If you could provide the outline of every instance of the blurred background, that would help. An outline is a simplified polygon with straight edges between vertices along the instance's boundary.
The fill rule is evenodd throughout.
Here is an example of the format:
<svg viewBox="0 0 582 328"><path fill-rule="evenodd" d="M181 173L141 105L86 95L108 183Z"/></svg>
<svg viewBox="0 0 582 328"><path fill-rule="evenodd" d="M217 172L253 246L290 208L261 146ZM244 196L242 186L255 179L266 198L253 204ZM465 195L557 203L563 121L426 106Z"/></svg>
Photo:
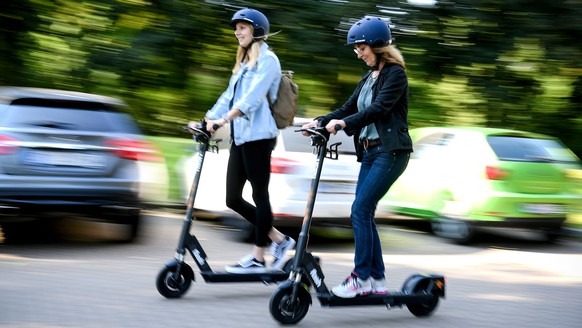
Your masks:
<svg viewBox="0 0 582 328"><path fill-rule="evenodd" d="M183 207L183 191L192 183L179 173L197 149L190 135L179 128L190 120L200 120L226 87L234 63L237 44L229 23L234 12L243 7L257 8L269 18L272 32L282 31L267 40L286 70L294 70L294 80L299 86L299 117L310 118L332 111L346 100L367 68L344 43L350 25L367 14L389 19L394 41L406 60L410 87L409 128L456 126L508 128L557 136L577 156L582 158L582 23L581 0L470 0L448 1L424 0L271 0L267 1L199 0L0 0L0 86L38 87L85 92L113 97L128 105L119 108L131 116L153 147L137 138L121 153L137 161L145 197ZM118 231L112 223L64 217L58 232L73 242L50 244L35 239L53 232L41 224L38 233L27 226L18 229L29 241L15 247L6 242L6 226L0 221L0 327L182 327L191 322L210 327L270 327L274 323L265 306L273 290L245 284L224 286L201 284L181 301L168 302L155 292L154 278L165 260L172 258L184 213L146 211L140 219L149 227L141 232L141 243L117 243L133 239L136 225ZM385 327L387 319L401 327L580 327L582 278L582 214L575 218L576 240L553 244L539 243L539 236L515 239L490 235L467 248L397 225L379 225L391 289L398 287L411 272L443 272L450 280L443 308L428 321L415 321L407 311L350 311L348 320L342 313L313 306L304 326ZM234 237L238 230L202 221L195 227L214 267L219 269L241 255L241 245ZM353 264L352 231L339 231L348 241L310 239L315 254L322 257L328 284L341 281ZM413 159L406 173L422 172L421 188L400 189L425 192L428 178L450 177L444 171L457 168L439 153L440 167L429 156ZM0 155L21 161L1 121L10 114L1 111L5 97L0 97ZM493 152L489 149L473 147L456 157L461 165ZM556 210L546 199L528 209L540 217ZM582 167L578 160L570 175L557 177L577 179L577 194L582 195ZM505 187L502 167L492 167L490 184ZM439 151L453 143L433 138ZM58 126L44 121L41 133ZM527 189L548 189L549 181ZM547 175L526 181L528 187L542 179ZM430 153L417 146L414 156ZM102 132L80 133L105 138ZM80 184L67 184L72 187L93 190ZM444 197L442 204L454 203ZM467 141L463 134L455 140ZM556 155L571 155L565 150Z"/></svg>
<svg viewBox="0 0 582 328"><path fill-rule="evenodd" d="M19 0L0 3L0 85L8 85L53 88L101 94L120 98L131 106L131 114L143 131L165 151L171 171L174 159L171 154L176 142L172 137L184 138L183 133L178 127L189 120L201 118L224 89L230 76L237 45L229 24L232 14L242 7L252 7L264 12L271 22L271 32L282 31L267 41L280 58L283 69L295 71L294 79L300 87L299 116L310 117L326 113L341 105L348 97L366 68L345 44L346 31L354 21L366 15L381 16L390 20L395 43L406 58L410 83L410 127L461 125L510 128L549 134L558 137L579 157L582 153L582 46L577 38L582 32L579 18L582 14L582 5L577 1L560 0L549 2L534 0L386 1L294 0L292 7L288 1L138 0ZM176 191L170 191L170 197L176 196Z"/></svg>

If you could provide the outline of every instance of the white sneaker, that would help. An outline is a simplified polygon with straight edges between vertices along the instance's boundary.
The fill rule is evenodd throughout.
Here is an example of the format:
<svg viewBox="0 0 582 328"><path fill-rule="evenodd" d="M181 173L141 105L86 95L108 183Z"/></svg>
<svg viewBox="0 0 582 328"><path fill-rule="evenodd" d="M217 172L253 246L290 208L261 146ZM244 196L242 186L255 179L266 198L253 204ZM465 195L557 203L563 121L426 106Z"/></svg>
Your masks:
<svg viewBox="0 0 582 328"><path fill-rule="evenodd" d="M359 278L354 274L352 273L346 280L339 285L332 288L331 292L335 295L342 298L353 298L359 295L361 296L370 294L372 290L371 279L363 280Z"/></svg>
<svg viewBox="0 0 582 328"><path fill-rule="evenodd" d="M225 270L230 273L261 273L266 272L265 263L257 260L253 257L254 256L250 254L241 258L236 265L230 266L225 266Z"/></svg>
<svg viewBox="0 0 582 328"><path fill-rule="evenodd" d="M384 295L388 294L388 291L385 278L376 279L372 278L371 277L371 281L372 293L375 294Z"/></svg>
<svg viewBox="0 0 582 328"><path fill-rule="evenodd" d="M270 247L270 251L274 258L274 261L271 266L271 270L281 270L284 264L285 256L287 252L295 246L296 242L295 240L288 236L285 236L285 239L280 243L272 242Z"/></svg>

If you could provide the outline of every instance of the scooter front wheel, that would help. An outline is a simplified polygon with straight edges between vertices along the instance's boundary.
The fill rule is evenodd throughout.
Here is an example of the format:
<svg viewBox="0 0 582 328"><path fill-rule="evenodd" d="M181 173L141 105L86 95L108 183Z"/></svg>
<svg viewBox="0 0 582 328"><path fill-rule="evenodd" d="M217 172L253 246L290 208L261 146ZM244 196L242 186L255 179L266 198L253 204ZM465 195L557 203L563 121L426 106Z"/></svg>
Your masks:
<svg viewBox="0 0 582 328"><path fill-rule="evenodd" d="M302 286L298 289L297 297L294 300L292 296L293 290L293 284L288 284L287 286L279 287L271 297L269 305L271 314L275 320L282 324L296 324L304 318L308 311L311 304L311 297L307 289Z"/></svg>
<svg viewBox="0 0 582 328"><path fill-rule="evenodd" d="M175 265L170 266L166 265L159 273L156 280L156 286L159 293L166 298L179 298L188 290L194 277L191 267L185 263L182 263L178 279L174 278L174 275L177 269Z"/></svg>
<svg viewBox="0 0 582 328"><path fill-rule="evenodd" d="M290 273L292 270L294 260L295 259L291 258L285 264L283 268L283 271L286 273ZM304 286L308 289L310 288L311 284L309 280L306 275L302 275L301 281Z"/></svg>

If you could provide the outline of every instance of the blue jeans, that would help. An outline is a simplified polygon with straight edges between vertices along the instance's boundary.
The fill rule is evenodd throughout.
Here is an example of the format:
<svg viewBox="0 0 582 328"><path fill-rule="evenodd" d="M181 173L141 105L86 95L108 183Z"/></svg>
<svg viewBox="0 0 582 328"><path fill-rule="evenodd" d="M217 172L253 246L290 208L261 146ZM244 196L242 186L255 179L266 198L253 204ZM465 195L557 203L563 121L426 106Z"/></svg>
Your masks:
<svg viewBox="0 0 582 328"><path fill-rule="evenodd" d="M410 157L409 151L394 151L388 152L383 149L382 144L365 150L358 178L355 200L352 205L351 214L355 243L354 269L353 273L364 280L370 277L377 279L384 278L385 269L383 259L380 239L374 218L377 205L380 200L406 168Z"/></svg>

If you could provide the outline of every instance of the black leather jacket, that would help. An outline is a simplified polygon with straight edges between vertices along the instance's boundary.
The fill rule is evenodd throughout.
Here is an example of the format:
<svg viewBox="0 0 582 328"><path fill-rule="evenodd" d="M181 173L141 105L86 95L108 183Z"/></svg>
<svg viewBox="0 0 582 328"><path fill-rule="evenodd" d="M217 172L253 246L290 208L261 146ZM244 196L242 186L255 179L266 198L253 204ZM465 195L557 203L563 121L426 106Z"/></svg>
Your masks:
<svg viewBox="0 0 582 328"><path fill-rule="evenodd" d="M379 74L378 79L372 88L372 104L362 111L358 111L357 104L358 97L365 82L372 71L365 74L350 97L341 107L326 115L318 118L324 126L332 119L343 119L346 124L345 131L347 135L353 135L358 161L362 160L363 148L359 141L359 135L362 128L374 122L385 151L404 150L412 151L412 142L408 130L408 80L404 69L400 65L386 63Z"/></svg>

